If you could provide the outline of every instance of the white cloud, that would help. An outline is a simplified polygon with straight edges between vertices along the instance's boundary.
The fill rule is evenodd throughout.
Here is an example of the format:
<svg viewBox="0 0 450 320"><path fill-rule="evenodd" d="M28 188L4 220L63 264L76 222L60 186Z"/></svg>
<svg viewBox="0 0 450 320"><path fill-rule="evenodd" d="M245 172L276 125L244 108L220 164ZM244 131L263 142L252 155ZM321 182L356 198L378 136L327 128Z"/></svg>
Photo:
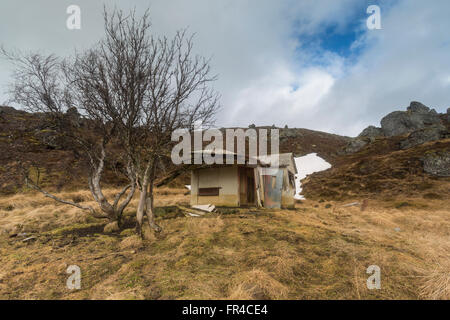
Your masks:
<svg viewBox="0 0 450 320"><path fill-rule="evenodd" d="M309 114L315 113L314 109L322 98L328 93L335 80L330 74L320 69L314 68L303 70L301 74L294 73L289 70L287 66L281 66L270 74L254 81L250 86L237 92L236 96L230 102L234 107L227 120L231 126L232 122L242 125L248 124L249 118L242 115L251 115L258 125L287 124L290 126L295 126L296 121L295 117L302 113Z"/></svg>
<svg viewBox="0 0 450 320"><path fill-rule="evenodd" d="M443 112L450 103L449 92L443 81L450 71L450 49L448 32L450 24L447 13L450 12L450 1L436 1L432 3L420 1L401 1L387 12L382 13L382 30L368 31L361 41L367 48L349 70L346 76L339 80L319 107L327 114L332 115L330 121L334 123L336 131L355 135L364 127L370 124L379 125L380 118L391 111L405 108L414 99ZM354 124L346 130L344 126Z"/></svg>
<svg viewBox="0 0 450 320"><path fill-rule="evenodd" d="M345 32L350 24L355 28L365 28L365 4L359 0L284 1L240 0L214 1L207 0L107 1L108 6L115 4L125 9L135 7L138 12L150 5L154 31L159 34L172 34L178 29L188 26L189 30L196 33L196 52L212 57L212 65L219 78L215 86L222 94L222 108L217 125L275 124L281 126L302 127L355 136L365 126L378 123L380 118L390 111L405 107L412 100L418 100L443 112L449 104L450 40L448 36L450 2L443 0L428 2L417 0L400 0L396 2L381 2L382 30L366 31L352 44L352 49L362 51L360 56L343 57L320 48L320 41L313 41L307 50L304 45L332 25L339 32ZM66 7L72 3L68 0L31 2L22 0L3 0L0 5L0 42L10 47L67 54L75 47L82 48L92 44L102 33L101 2L86 0L77 1L82 13L82 31L70 31L65 28ZM9 81L5 63L0 61L0 86ZM353 19L359 19L355 26ZM389 3L389 10L384 3Z"/></svg>

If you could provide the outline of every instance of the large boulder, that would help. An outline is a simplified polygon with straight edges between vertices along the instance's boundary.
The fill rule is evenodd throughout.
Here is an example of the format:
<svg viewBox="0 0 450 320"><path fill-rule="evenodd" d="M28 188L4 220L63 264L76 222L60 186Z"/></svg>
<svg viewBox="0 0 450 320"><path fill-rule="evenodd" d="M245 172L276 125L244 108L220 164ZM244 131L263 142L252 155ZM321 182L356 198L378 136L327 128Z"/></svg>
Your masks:
<svg viewBox="0 0 450 320"><path fill-rule="evenodd" d="M384 133L382 129L374 126L370 126L366 128L357 136L360 137L366 137L373 138L381 136L384 136Z"/></svg>
<svg viewBox="0 0 450 320"><path fill-rule="evenodd" d="M384 117L381 121L381 127L385 136L399 136L419 130L432 125L440 125L441 121L438 113L434 109L430 110L429 108L418 102L411 102L410 106L407 109L407 111L395 111Z"/></svg>
<svg viewBox="0 0 450 320"><path fill-rule="evenodd" d="M430 112L430 109L421 103L420 102L412 101L409 107L407 107L407 110L411 112L418 113L426 114Z"/></svg>
<svg viewBox="0 0 450 320"><path fill-rule="evenodd" d="M433 125L410 133L406 139L400 142L400 149L407 149L424 143L441 139L446 137L447 133L446 128L442 125Z"/></svg>
<svg viewBox="0 0 450 320"><path fill-rule="evenodd" d="M56 131L56 130L45 128L47 129L40 130L36 129L35 132L35 137L44 145L49 149L64 150L67 146L67 141L65 141L64 136Z"/></svg>
<svg viewBox="0 0 450 320"><path fill-rule="evenodd" d="M76 107L72 107L68 109L64 115L65 120L70 122L71 125L78 127L80 126L81 118L81 116L78 111Z"/></svg>
<svg viewBox="0 0 450 320"><path fill-rule="evenodd" d="M447 129L444 125L445 121L442 115L438 114L434 109L431 109L419 102L412 101L406 111L394 111L384 117L381 121L381 127L370 126L364 129L357 137L352 139L343 149L345 154L354 153L359 151L369 143L374 142L377 137L387 137L408 135L400 143L400 148L405 149L413 147L424 143L449 137L449 133ZM447 116L450 121L450 107L447 111Z"/></svg>
<svg viewBox="0 0 450 320"><path fill-rule="evenodd" d="M423 158L424 171L430 174L438 176L446 177L450 176L450 151L440 151L442 152L437 152L426 154Z"/></svg>
<svg viewBox="0 0 450 320"><path fill-rule="evenodd" d="M345 154L349 154L354 153L359 151L368 144L374 141L376 137L379 137L384 135L382 129L374 126L370 126L366 128L357 136L359 137L354 138L348 142L348 143L343 149Z"/></svg>
<svg viewBox="0 0 450 320"><path fill-rule="evenodd" d="M300 136L302 135L301 132L297 132L297 131L298 130L294 129L285 128L280 130L280 137L281 139L286 138L290 138Z"/></svg>
<svg viewBox="0 0 450 320"><path fill-rule="evenodd" d="M14 107L4 106L0 106L0 115L12 114L16 112L16 109L12 108Z"/></svg>
<svg viewBox="0 0 450 320"><path fill-rule="evenodd" d="M366 138L360 138L359 137L352 139L343 149L344 153L347 154L351 154L359 151L370 142L370 140Z"/></svg>

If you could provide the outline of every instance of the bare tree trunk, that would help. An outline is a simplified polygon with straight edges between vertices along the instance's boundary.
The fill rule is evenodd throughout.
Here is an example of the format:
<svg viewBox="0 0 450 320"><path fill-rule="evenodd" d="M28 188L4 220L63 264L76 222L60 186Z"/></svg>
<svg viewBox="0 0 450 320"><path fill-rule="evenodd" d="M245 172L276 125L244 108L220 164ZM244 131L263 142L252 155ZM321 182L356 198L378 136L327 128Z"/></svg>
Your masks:
<svg viewBox="0 0 450 320"><path fill-rule="evenodd" d="M98 203L102 212L97 212L94 208L88 205L84 206L80 204L68 200L62 199L40 188L38 184L34 183L26 174L25 178L25 182L27 186L43 194L47 197L52 199L56 201L67 205L71 205L80 209L88 211L96 218L108 219L112 222L116 220L120 228L122 214L125 208L129 203L134 194L135 190L135 185L129 185L124 188L121 192L117 194L115 200L114 205L109 204L104 196L102 201L98 200L96 193L92 193L95 199ZM125 193L129 188L131 188L126 199L119 205L119 200Z"/></svg>
<svg viewBox="0 0 450 320"><path fill-rule="evenodd" d="M162 231L161 227L156 224L154 215L153 196L153 185L154 175L156 167L156 161L149 161L146 168L141 186L139 202L136 216L137 220L136 228L138 233L142 236L142 227L144 215L144 213L147 217L149 227L158 233Z"/></svg>
<svg viewBox="0 0 450 320"><path fill-rule="evenodd" d="M54 200L61 203L74 206L80 209L89 211L94 217L99 218L107 218L107 216L101 213L98 213L95 209L90 206L84 206L74 202L67 200L62 199L42 189L36 184L35 184L27 177L25 177L25 182L27 186L37 191L41 192L45 196Z"/></svg>
<svg viewBox="0 0 450 320"><path fill-rule="evenodd" d="M156 224L154 213L154 209L153 184L153 179L149 184L149 193L146 199L146 213L148 221L149 227L155 231L155 232L159 233L163 230L162 229L158 224Z"/></svg>
<svg viewBox="0 0 450 320"><path fill-rule="evenodd" d="M146 210L146 201L145 201L147 197L147 187L146 185L142 185L140 191L139 204L138 202L137 215L136 214L137 221L136 230L138 234L142 237L142 225L144 214Z"/></svg>
<svg viewBox="0 0 450 320"><path fill-rule="evenodd" d="M142 229L144 214L144 212L147 217L147 221L149 225L150 229L151 229L158 233L162 231L162 228L156 223L154 213L153 187L153 183L151 183L141 187L144 188L141 190L137 212L137 224L136 228L138 233L142 236Z"/></svg>
<svg viewBox="0 0 450 320"><path fill-rule="evenodd" d="M120 192L116 194L113 204L111 205L104 195L100 183L104 168L104 160L106 156L105 147L105 142L102 143L101 155L98 160L97 166L92 159L91 164L93 171L89 178L89 187L94 198L98 204L102 212L107 216L110 221L117 221L120 228L121 222L121 218L124 210L131 200L134 194L136 185L134 181L133 174L130 161L127 166L128 176L131 182L131 183L123 188ZM119 205L120 198L131 188L126 199Z"/></svg>
<svg viewBox="0 0 450 320"><path fill-rule="evenodd" d="M140 180L140 189L139 187L140 192L139 201L136 216L137 223L136 226L136 230L138 234L142 237L143 235L142 230L142 226L144 214L146 210L146 202L148 186L148 175L150 168L150 162L148 162L144 172L142 176L140 176L140 174L136 172L138 174L137 176L137 180Z"/></svg>
<svg viewBox="0 0 450 320"><path fill-rule="evenodd" d="M119 228L121 228L122 217L124 209L127 207L133 196L135 192L136 185L133 182L133 184L126 186L121 192L117 194L113 205L113 208L115 208L117 220ZM119 205L119 201L120 199L126 192L129 188L131 188L130 193L129 191L128 195L124 201Z"/></svg>
<svg viewBox="0 0 450 320"><path fill-rule="evenodd" d="M97 212L93 207L86 205L85 206L71 201L62 199L40 188L39 183L40 170L37 166L36 168L38 176L36 182L33 182L29 177L27 170L21 166L25 179L26 185L43 194L47 197L61 203L74 206L83 210L89 211L94 217L99 218L107 219L111 222L117 222L119 227L121 226L121 219L124 210L131 200L134 194L136 186L130 161L127 166L128 176L131 183L123 188L121 191L116 194L113 204L110 204L104 195L100 184L101 178L104 168L104 159L106 155L103 145L103 147L100 158L98 159L98 163L95 163L93 158L91 158L91 172L88 179L89 188L94 199L100 208L100 212ZM119 204L120 200L131 187L126 198Z"/></svg>

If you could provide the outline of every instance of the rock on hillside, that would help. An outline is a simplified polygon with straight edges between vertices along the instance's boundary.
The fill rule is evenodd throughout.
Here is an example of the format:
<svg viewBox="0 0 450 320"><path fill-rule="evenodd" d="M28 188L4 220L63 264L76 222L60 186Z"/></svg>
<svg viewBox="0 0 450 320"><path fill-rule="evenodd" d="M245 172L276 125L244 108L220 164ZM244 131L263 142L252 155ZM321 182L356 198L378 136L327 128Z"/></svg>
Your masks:
<svg viewBox="0 0 450 320"><path fill-rule="evenodd" d="M404 150L398 150L399 136L390 138L378 139L374 142L369 144L361 151L341 157L336 165L329 170L312 174L302 181L303 193L306 198L315 199L319 198L336 199L344 199L369 197L421 196L432 194L442 198L448 197L450 193L450 139L444 139L430 142Z"/></svg>
<svg viewBox="0 0 450 320"><path fill-rule="evenodd" d="M384 137L404 136L404 139L399 141L399 149L407 149L428 142L450 137L448 126L449 111L447 111L447 116L438 113L433 109L431 109L419 102L412 101L406 111L396 111L392 112L381 119L381 128L370 126L365 129L355 138L350 141L344 148L344 153L349 154L358 152L370 143L374 142L377 138Z"/></svg>
<svg viewBox="0 0 450 320"><path fill-rule="evenodd" d="M84 168L85 164L71 149L57 132L43 120L44 114L40 113L30 113L5 106L0 106L0 147L1 151L0 156L0 194L11 194L22 190L23 180L19 163L37 165L41 171L40 184L43 188L50 188L59 190L84 187L87 180ZM112 185L118 181L112 169L105 173L104 182ZM73 109L65 114L67 121L81 121L78 113Z"/></svg>
<svg viewBox="0 0 450 320"><path fill-rule="evenodd" d="M82 159L72 152L64 139L58 135L54 128L48 127L42 119L46 115L39 113L30 113L12 108L0 106L0 147L3 151L0 155L0 193L6 194L18 192L23 186L23 180L20 176L18 162L38 164L43 171L41 186L45 188L70 189L85 187L86 176ZM339 156L339 152L352 138L312 130L291 128L280 128L280 152L292 152L297 156L302 156L311 153L316 153L330 163L334 164ZM89 131L88 126L85 121L78 113L76 109L69 109L64 116L67 121L74 122L85 131ZM107 164L107 169L104 176L104 183L111 185L122 183ZM174 183L182 186L189 184L190 178L189 173L181 175ZM270 129L273 127L261 127L251 126L257 129L261 128ZM168 166L168 173L172 169Z"/></svg>
<svg viewBox="0 0 450 320"><path fill-rule="evenodd" d="M287 127L281 128L273 126L257 126L253 124L248 127L249 129L254 129L258 132L262 129L266 130L269 135L271 129L279 129L279 149L281 153L288 152L292 152L296 158L312 153L316 153L328 162L332 164L336 162L336 159L340 157L342 148L350 142L352 138L329 133L301 128L289 128ZM228 128L221 128L224 139L223 143L226 144L226 138L225 129L241 129L246 130L248 128L239 127L232 127ZM267 142L268 153L270 151L270 138ZM204 146L208 145L210 141L204 141Z"/></svg>
<svg viewBox="0 0 450 320"><path fill-rule="evenodd" d="M385 116L381 121L381 128L385 136L398 136L402 135L426 128L426 127L435 126L444 128L438 113L433 109L427 107L419 102L413 101L407 109L407 111L395 111Z"/></svg>
<svg viewBox="0 0 450 320"><path fill-rule="evenodd" d="M440 152L429 152L424 155L423 159L424 167L424 171L432 175L446 177L450 177L450 152L448 149Z"/></svg>
<svg viewBox="0 0 450 320"><path fill-rule="evenodd" d="M351 139L352 138L343 136L317 131L313 130L294 128L285 128L280 130L280 152L292 152L296 158L302 156L312 153L317 153L322 158L333 165L339 157L343 147L348 144Z"/></svg>
<svg viewBox="0 0 450 320"><path fill-rule="evenodd" d="M351 140L344 148L344 153L329 170L311 175L302 181L303 193L306 198L330 198L341 199L359 197L371 197L404 195L418 195L446 198L450 192L450 140L449 127L450 107L446 114L439 114L435 111L418 102L412 102L406 111L395 111L382 118L380 128L371 126L363 130L359 136Z"/></svg>

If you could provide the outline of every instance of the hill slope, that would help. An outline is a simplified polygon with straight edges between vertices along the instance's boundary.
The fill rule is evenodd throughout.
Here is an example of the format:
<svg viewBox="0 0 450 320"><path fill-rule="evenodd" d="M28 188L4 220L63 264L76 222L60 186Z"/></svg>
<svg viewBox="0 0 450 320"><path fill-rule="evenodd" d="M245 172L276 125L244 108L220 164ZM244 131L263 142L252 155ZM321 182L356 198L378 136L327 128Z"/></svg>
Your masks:
<svg viewBox="0 0 450 320"><path fill-rule="evenodd" d="M0 155L0 194L13 194L21 189L23 185L18 165L19 161L23 163L33 162L44 169L45 173L42 177L41 184L44 188L55 188L59 190L73 190L85 186L86 177L82 161L74 155L56 133L42 121L43 115L29 113L9 107L0 107L0 147L2 151ZM305 129L280 129L280 152L293 152L297 157L314 151L329 162L334 164L339 155L339 151L349 142L351 138ZM103 180L104 184L113 186L121 183L109 167L105 173ZM189 176L185 174L180 176L174 185L181 186L189 182ZM258 127L270 129L272 127ZM165 174L161 172L161 176Z"/></svg>
<svg viewBox="0 0 450 320"><path fill-rule="evenodd" d="M422 196L426 198L446 198L450 192L449 186L450 178L450 152L449 113L440 115L418 102L412 102L406 111L395 111L385 117L381 120L382 128L370 127L364 130L358 137L351 140L348 145L343 148L341 156L337 158L335 164L331 169L321 172L312 174L302 181L303 191L306 197L317 198L345 199L355 197L362 197L409 196Z"/></svg>

